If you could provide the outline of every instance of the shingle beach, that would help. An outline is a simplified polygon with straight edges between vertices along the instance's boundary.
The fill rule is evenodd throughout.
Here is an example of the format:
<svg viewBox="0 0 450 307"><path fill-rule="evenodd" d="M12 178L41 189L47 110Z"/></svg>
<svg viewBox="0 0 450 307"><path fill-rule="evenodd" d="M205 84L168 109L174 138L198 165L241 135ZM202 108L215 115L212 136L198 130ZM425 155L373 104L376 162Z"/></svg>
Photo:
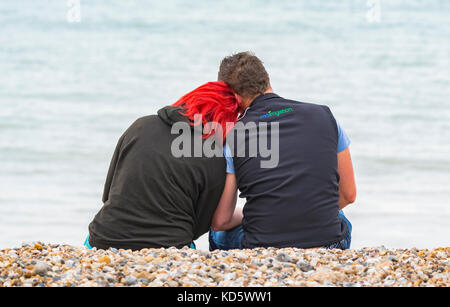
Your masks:
<svg viewBox="0 0 450 307"><path fill-rule="evenodd" d="M67 287L84 286L167 286L171 287L214 286L340 286L346 287L387 286L432 286L449 287L449 263L450 247L420 250L415 248L390 250L382 247L343 251L339 250L313 249L309 250L262 248L250 250L217 251L211 252L186 248L182 249L144 249L139 251L108 249L110 250L89 250L83 247L53 244L31 243L18 248L0 250L0 286L8 287L13 286L63 286Z"/></svg>

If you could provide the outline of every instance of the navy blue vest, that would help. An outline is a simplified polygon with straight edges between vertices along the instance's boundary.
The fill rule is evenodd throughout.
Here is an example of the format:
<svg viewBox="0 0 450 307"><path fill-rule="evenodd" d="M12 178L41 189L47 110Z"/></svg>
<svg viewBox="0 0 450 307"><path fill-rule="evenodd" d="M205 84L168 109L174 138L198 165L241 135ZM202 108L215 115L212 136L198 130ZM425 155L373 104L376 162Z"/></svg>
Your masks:
<svg viewBox="0 0 450 307"><path fill-rule="evenodd" d="M235 170L241 197L246 198L243 225L245 235L242 243L245 248L264 247L287 247L308 248L328 245L342 240L348 233L347 224L338 217L339 207L339 175L337 171L337 155L338 133L336 121L328 107L284 99L273 93L257 97L239 122L249 127L249 123L254 122L258 128L256 132L243 128L239 124L235 127L234 136L228 140L232 150ZM263 158L259 149L256 155L252 154L248 148L250 143L259 138L261 123L266 122L269 127L263 134L267 136L268 148L273 145L270 141L275 130L269 128L272 122L279 122L279 158L277 167L267 168L261 167L261 162L269 159L266 154ZM238 133L246 136L239 141ZM272 154L277 152L272 147ZM245 144L245 152L241 149Z"/></svg>

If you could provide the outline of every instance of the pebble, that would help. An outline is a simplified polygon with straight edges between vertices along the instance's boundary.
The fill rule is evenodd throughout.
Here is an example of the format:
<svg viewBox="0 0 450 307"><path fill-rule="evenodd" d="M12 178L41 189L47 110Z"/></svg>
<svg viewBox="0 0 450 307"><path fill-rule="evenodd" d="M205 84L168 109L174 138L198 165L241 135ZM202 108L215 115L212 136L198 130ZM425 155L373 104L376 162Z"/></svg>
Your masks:
<svg viewBox="0 0 450 307"><path fill-rule="evenodd" d="M278 253L275 259L278 261L283 262L289 262L291 261L290 257L287 253L281 252L279 253Z"/></svg>
<svg viewBox="0 0 450 307"><path fill-rule="evenodd" d="M308 263L307 262L299 261L298 263L297 261L297 266L300 270L304 272L308 272L314 270L314 267Z"/></svg>
<svg viewBox="0 0 450 307"><path fill-rule="evenodd" d="M322 284L327 283L335 284L345 279L345 274L341 272L337 271L334 271L327 268L320 268L322 269L318 270L310 275L310 278L314 281L318 282Z"/></svg>
<svg viewBox="0 0 450 307"><path fill-rule="evenodd" d="M13 287L57 287L96 286L100 287L117 286L207 287L228 286L233 287L290 286L384 287L450 287L450 270L449 265L450 247L431 249L388 249L384 247L368 248L343 251L339 250L286 248L282 249L264 248L211 252L200 250L168 248L164 249L146 249L135 251L119 249L97 250L89 250L83 247L35 242L24 244L19 248L0 250L0 286Z"/></svg>
<svg viewBox="0 0 450 307"><path fill-rule="evenodd" d="M38 261L34 267L33 272L34 275L40 275L42 276L46 274L49 269L49 267L46 262L44 262L40 261L39 263Z"/></svg>
<svg viewBox="0 0 450 307"><path fill-rule="evenodd" d="M131 285L135 285L137 281L137 278L134 276L127 276L125 279L125 281L126 285L130 286Z"/></svg>
<svg viewBox="0 0 450 307"><path fill-rule="evenodd" d="M395 256L391 255L388 256L388 260L389 260L393 262L399 262L399 258Z"/></svg>

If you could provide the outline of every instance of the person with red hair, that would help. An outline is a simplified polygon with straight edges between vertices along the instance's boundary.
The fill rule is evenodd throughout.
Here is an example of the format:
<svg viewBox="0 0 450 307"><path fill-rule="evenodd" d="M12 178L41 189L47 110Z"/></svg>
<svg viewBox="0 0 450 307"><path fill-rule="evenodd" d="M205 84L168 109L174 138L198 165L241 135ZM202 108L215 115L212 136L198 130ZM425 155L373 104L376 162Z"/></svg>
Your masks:
<svg viewBox="0 0 450 307"><path fill-rule="evenodd" d="M230 129L230 124L227 129L227 123L235 123L236 121L240 106L237 101L234 93L226 83L222 82L208 82L180 98L180 99L172 105L183 108L183 113L193 125L200 125L200 123L196 123L194 119L195 115L202 115L202 125L206 126L211 123L215 123L219 124L223 135L223 140L225 140L226 136ZM202 137L207 138L213 135L215 131L212 128L212 131L205 133Z"/></svg>
<svg viewBox="0 0 450 307"><path fill-rule="evenodd" d="M239 105L234 93L228 85L222 82L208 82L180 98L175 104L159 109L158 114L140 118L131 125L120 138L114 153L107 176L103 194L103 206L89 225L89 235L84 244L89 248L96 247L100 249L117 248L137 250L147 248L195 246L192 242L210 230L212 218L226 186L226 161L223 155L210 157L203 155L187 155L180 157L173 154L173 144L178 136L173 133L176 124L182 124L192 130L213 123L212 129L206 129L200 139L201 145L220 131L219 139L224 139L232 124L236 122L239 111ZM182 136L184 141L195 141L196 132ZM237 214L235 222L240 223L241 215ZM196 118L202 118L200 123Z"/></svg>

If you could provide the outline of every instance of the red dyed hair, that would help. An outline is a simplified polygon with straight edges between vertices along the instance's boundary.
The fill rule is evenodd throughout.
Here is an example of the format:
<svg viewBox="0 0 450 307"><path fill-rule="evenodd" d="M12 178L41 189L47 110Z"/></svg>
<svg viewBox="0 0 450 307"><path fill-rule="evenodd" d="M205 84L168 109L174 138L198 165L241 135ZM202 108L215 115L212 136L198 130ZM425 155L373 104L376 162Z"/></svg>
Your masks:
<svg viewBox="0 0 450 307"><path fill-rule="evenodd" d="M202 122L204 126L208 123L214 122L220 124L223 132L223 140L225 140L226 134L230 131L227 131L226 123L230 122L234 124L236 122L239 110L239 105L234 93L230 87L225 82L208 82L183 96L172 105L181 107L185 110L182 114L189 118L190 122L194 125L199 125L200 123L194 122L194 114L202 114ZM202 135L207 138L213 135L215 131L214 127L211 127L211 132Z"/></svg>

